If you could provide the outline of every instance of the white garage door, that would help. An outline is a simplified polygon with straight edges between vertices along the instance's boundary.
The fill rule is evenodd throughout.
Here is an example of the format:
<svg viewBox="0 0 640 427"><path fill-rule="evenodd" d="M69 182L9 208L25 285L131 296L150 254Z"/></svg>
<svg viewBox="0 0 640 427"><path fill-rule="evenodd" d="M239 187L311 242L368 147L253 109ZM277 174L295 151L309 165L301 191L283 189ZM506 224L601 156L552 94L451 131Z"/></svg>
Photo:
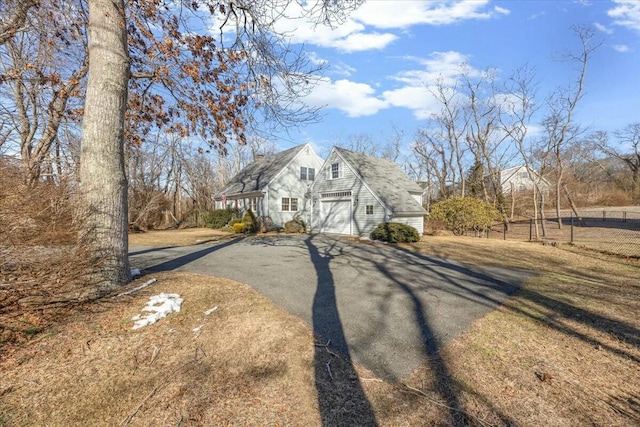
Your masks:
<svg viewBox="0 0 640 427"><path fill-rule="evenodd" d="M351 200L341 200L339 201L323 201L322 204L321 217L321 232L341 234L351 234Z"/></svg>

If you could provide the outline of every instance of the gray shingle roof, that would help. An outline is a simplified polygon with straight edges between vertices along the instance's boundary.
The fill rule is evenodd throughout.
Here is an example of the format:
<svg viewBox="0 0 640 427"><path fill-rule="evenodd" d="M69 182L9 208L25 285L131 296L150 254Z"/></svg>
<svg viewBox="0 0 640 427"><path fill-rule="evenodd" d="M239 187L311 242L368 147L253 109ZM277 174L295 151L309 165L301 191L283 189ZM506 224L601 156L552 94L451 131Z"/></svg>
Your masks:
<svg viewBox="0 0 640 427"><path fill-rule="evenodd" d="M397 164L391 161L362 154L337 147L335 147L336 151L342 156L371 189L393 213L409 213L426 214L425 210L412 196L410 192L422 194L422 190L418 184L410 179L400 168Z"/></svg>
<svg viewBox="0 0 640 427"><path fill-rule="evenodd" d="M261 160L257 160L251 163L230 180L220 191L215 194L214 198L219 199L222 195L229 196L257 191L262 191L275 177L298 153L306 144L305 144L283 151L272 156L266 157Z"/></svg>

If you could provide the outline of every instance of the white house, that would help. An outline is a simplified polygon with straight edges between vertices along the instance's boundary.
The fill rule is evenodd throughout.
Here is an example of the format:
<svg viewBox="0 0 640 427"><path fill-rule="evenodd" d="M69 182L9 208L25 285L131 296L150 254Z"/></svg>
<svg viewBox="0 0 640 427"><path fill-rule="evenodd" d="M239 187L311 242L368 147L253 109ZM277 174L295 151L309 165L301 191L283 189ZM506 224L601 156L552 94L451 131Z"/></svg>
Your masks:
<svg viewBox="0 0 640 427"><path fill-rule="evenodd" d="M322 164L322 160L315 152L310 144L304 144L265 158L257 159L240 172L218 192L214 196L215 208L220 209L226 207L235 207L245 210L250 208L257 216L269 216L275 226L282 226L288 221L299 215L307 222L310 215L309 208L310 203L309 190Z"/></svg>
<svg viewBox="0 0 640 427"><path fill-rule="evenodd" d="M414 227L422 234L424 216L428 214L421 204L423 189L413 181L393 162L336 147L334 147L319 172L311 188L311 214L310 223L312 231L352 235L366 235L382 222L398 222L408 224Z"/></svg>
<svg viewBox="0 0 640 427"><path fill-rule="evenodd" d="M531 190L534 186L534 182L531 178L529 171L525 165L521 165L505 169L500 171L500 181L503 193L506 194L526 190ZM536 180L539 180L539 184L542 188L544 192L549 186L547 181L539 176L535 171L531 171L531 173Z"/></svg>

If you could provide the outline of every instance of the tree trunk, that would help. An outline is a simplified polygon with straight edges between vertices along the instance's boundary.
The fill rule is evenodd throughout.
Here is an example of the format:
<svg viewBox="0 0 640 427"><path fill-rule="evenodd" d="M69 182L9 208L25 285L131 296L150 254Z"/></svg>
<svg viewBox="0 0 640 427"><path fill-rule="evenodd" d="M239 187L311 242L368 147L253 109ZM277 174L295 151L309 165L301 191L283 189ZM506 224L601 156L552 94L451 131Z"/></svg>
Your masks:
<svg viewBox="0 0 640 427"><path fill-rule="evenodd" d="M539 210L541 223L542 233L542 238L547 237L546 223L545 210L545 200L544 193L545 192L541 191L539 192L540 196L540 206Z"/></svg>
<svg viewBox="0 0 640 427"><path fill-rule="evenodd" d="M560 213L561 205L561 196L562 184L563 174L562 169L557 176L556 187L556 205L555 207L558 227L561 231L563 225Z"/></svg>
<svg viewBox="0 0 640 427"><path fill-rule="evenodd" d="M125 170L123 132L129 74L124 4L123 0L89 0L89 69L82 132L80 179L86 217L81 219L82 223L81 242L94 266L91 271L91 285L96 286L86 296L91 297L100 296L131 280L128 258L127 185Z"/></svg>
<svg viewBox="0 0 640 427"><path fill-rule="evenodd" d="M640 167L635 167L632 171L632 181L633 185L632 194L632 198L634 205L639 205L640 203Z"/></svg>
<svg viewBox="0 0 640 427"><path fill-rule="evenodd" d="M534 183L533 190L533 205L534 213L533 217L534 219L535 241L540 240L540 237L538 223L538 196L537 185L538 184Z"/></svg>
<svg viewBox="0 0 640 427"><path fill-rule="evenodd" d="M578 221L581 221L581 218L578 212L577 207L566 184L563 184L563 189L571 208L575 217Z"/></svg>

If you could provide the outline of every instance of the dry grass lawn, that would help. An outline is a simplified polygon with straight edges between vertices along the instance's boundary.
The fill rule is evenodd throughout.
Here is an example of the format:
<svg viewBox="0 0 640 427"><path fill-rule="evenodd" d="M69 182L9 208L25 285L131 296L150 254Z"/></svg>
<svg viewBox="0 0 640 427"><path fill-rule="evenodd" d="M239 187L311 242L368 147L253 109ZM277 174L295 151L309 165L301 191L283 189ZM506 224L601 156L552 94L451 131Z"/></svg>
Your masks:
<svg viewBox="0 0 640 427"><path fill-rule="evenodd" d="M189 228L191 229L167 230L158 230L143 232L129 234L129 246L183 246L220 240L224 238L230 234L218 230L207 228Z"/></svg>
<svg viewBox="0 0 640 427"><path fill-rule="evenodd" d="M528 281L522 291L497 310L484 317L399 384L389 384L381 380L315 341L309 326L276 307L245 285L228 280L183 273L155 274L158 282L131 296L105 300L70 314L67 319L20 345L6 348L0 360L0 425L286 425L299 426L372 424L372 413L380 426L467 425L569 426L584 425L633 426L640 422L640 263L586 253L571 248L473 238L425 237L422 242L406 247L430 255L456 259L468 265L503 266L535 270L539 273ZM131 318L143 308L149 296L162 292L180 293L184 300L181 311L140 330L131 331ZM177 244L208 237L179 230L177 240L154 240L158 246ZM363 390L366 402L353 399L355 389ZM219 308L208 316L203 313L214 306ZM171 239L171 232L162 232L165 239Z"/></svg>

